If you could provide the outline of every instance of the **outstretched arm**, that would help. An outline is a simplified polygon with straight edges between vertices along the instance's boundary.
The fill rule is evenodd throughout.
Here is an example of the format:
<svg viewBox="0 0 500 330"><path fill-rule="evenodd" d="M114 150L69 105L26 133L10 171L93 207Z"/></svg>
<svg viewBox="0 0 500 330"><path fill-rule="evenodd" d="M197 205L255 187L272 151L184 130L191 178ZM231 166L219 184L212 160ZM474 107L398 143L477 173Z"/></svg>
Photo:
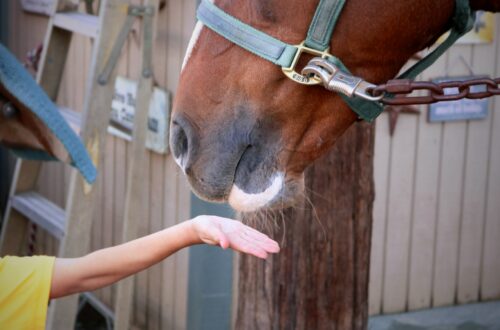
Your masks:
<svg viewBox="0 0 500 330"><path fill-rule="evenodd" d="M153 234L116 246L96 251L80 258L73 258L69 259L57 258L55 262L50 293L50 298L56 298L80 292L93 290L110 285L128 276L141 271L161 261L182 248L197 244L205 243L213 245L219 245L223 248L230 248L262 258L266 258L268 253L275 253L279 251L278 244L265 235L237 221L213 216L200 216L191 220L186 221Z"/></svg>

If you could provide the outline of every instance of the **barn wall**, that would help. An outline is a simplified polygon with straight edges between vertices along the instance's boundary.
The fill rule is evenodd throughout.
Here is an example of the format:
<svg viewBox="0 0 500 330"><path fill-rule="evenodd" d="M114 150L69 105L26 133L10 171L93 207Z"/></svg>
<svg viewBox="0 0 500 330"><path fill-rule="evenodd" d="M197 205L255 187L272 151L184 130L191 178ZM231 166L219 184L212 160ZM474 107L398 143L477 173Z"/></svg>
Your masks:
<svg viewBox="0 0 500 330"><path fill-rule="evenodd" d="M396 312L500 298L500 205L500 97L491 98L490 113L487 120L434 124L427 123L426 107L420 116L401 115L392 138L389 134L388 117L385 113L376 121L375 169L376 199L374 207L374 220L370 278L370 314L375 314ZM475 73L500 77L500 24L496 24L496 41L492 44L474 45L457 45L419 78L430 79L448 75L452 76L469 75L469 70L460 58L470 64Z"/></svg>
<svg viewBox="0 0 500 330"><path fill-rule="evenodd" d="M139 329L186 329L188 272L188 251L184 250L174 255L164 262L135 277L134 324ZM149 153L145 161L149 178L144 187L145 200L149 201L149 212L140 222L139 235L144 235L172 225L189 217L190 211L190 195L188 186L171 157L153 153ZM123 140L108 135L104 165L99 177L102 182L95 211L91 249L94 250L120 243L126 183L127 157L131 146ZM166 0L166 6L160 13L154 57L155 81L162 88L175 92L179 76L183 55L195 23L196 0ZM72 42L61 90L58 99L59 104L81 111L83 104L85 85L92 47L90 40L76 35ZM19 59L24 60L26 52L42 42L47 24L47 17L24 13L20 6L20 1L12 1L10 8L9 46ZM70 170L62 164L47 164L43 169L39 182L39 190L60 206L64 206ZM136 21L135 29L127 41L118 66L118 74L133 79L139 78L140 43L141 27ZM45 233L39 231L37 253L56 254L58 243ZM106 288L95 292L110 307L116 294L114 288Z"/></svg>

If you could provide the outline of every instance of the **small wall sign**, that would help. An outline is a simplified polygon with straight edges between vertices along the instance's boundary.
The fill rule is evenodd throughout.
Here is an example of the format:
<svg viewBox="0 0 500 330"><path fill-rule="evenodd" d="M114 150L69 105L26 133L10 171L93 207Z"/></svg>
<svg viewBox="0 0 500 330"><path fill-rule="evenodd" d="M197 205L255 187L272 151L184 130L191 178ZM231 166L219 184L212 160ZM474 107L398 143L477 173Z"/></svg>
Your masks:
<svg viewBox="0 0 500 330"><path fill-rule="evenodd" d="M110 124L114 128L109 131L116 136L131 140L131 137L134 124L134 117L136 102L137 87L138 82L121 77L117 77L115 85L115 91L112 103L111 120ZM168 152L169 121L170 117L170 97L169 93L159 88L155 87L152 94L149 108L148 123L148 128L146 136L146 147L151 150L163 154Z"/></svg>
<svg viewBox="0 0 500 330"><path fill-rule="evenodd" d="M429 122L441 122L450 121L471 120L484 119L488 116L489 98L481 99L474 100L466 99L455 101L440 102L430 105L428 115ZM475 78L483 78L485 77L473 76L475 77L470 76L466 77L453 77L441 78L434 80L435 82L454 81L458 81ZM486 91L486 86L482 85L472 86L470 91L477 92ZM450 88L445 90L446 95L459 93L457 88Z"/></svg>
<svg viewBox="0 0 500 330"><path fill-rule="evenodd" d="M146 140L146 147L158 153L164 154L168 152L169 123L170 119L170 98L165 91L159 88L154 87L149 109L148 126Z"/></svg>

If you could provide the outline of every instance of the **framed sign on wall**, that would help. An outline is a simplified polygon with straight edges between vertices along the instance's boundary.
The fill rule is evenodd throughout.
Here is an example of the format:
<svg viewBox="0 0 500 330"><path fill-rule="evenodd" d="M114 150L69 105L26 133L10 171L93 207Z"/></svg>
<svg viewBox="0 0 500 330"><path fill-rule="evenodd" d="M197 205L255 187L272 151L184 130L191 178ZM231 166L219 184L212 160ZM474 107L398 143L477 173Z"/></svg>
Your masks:
<svg viewBox="0 0 500 330"><path fill-rule="evenodd" d="M121 137L127 140L131 139L134 122L137 88L138 84L137 81L132 80L121 77L117 77L115 85L115 93L113 97L110 123L111 127L110 132L114 135ZM148 129L146 135L146 147L155 152L163 154L168 152L169 121L170 119L170 94L162 89L155 87L152 94L149 108L148 123Z"/></svg>

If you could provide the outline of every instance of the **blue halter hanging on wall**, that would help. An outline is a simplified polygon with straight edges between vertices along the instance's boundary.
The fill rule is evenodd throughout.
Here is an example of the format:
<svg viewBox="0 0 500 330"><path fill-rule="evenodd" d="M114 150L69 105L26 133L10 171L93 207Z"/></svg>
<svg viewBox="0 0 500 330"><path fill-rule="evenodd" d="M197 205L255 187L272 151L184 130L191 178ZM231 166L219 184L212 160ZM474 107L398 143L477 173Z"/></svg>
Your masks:
<svg viewBox="0 0 500 330"><path fill-rule="evenodd" d="M53 134L58 141L63 145L69 157L69 161L74 167L78 169L87 182L91 183L95 181L96 177L96 170L87 152L80 139L67 123L60 113L58 109L52 101L21 64L4 46L0 44L0 85L7 93L3 96L20 107L19 111L23 111L23 115L30 117L36 117L30 121L32 125L40 125L36 128L47 134ZM54 154L44 150L20 147L10 148L18 156L26 159L39 160L57 160ZM21 120L17 117L4 119L5 120Z"/></svg>

